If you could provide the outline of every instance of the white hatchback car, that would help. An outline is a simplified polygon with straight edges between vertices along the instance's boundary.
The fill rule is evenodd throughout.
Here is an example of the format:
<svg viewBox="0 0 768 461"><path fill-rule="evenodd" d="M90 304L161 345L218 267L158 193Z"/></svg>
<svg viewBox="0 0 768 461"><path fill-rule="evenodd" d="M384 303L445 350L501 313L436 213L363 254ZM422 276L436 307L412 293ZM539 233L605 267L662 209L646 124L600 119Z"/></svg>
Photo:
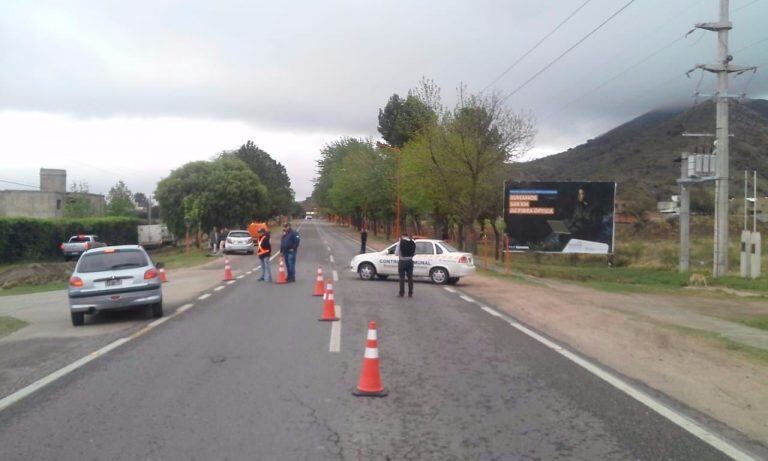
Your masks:
<svg viewBox="0 0 768 461"><path fill-rule="evenodd" d="M416 249L414 259L414 277L428 277L436 284L456 284L460 278L474 273L475 269L472 254L459 251L442 240L424 239L415 239ZM350 271L358 273L362 280L371 280L375 278L386 279L389 275L398 275L398 259L395 255L396 242L381 252L359 254L353 258L350 264Z"/></svg>

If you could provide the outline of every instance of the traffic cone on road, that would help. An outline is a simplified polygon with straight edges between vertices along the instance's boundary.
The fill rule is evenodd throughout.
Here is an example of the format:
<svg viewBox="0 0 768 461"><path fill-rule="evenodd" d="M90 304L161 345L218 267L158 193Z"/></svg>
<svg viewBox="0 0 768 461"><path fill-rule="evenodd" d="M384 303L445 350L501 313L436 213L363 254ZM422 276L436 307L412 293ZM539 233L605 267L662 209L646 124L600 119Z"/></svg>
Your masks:
<svg viewBox="0 0 768 461"><path fill-rule="evenodd" d="M364 358L358 385L356 389L352 391L353 395L358 396L363 396L382 397L387 395L387 392L382 385L379 366L379 360L377 340L376 322L370 321L368 330Z"/></svg>
<svg viewBox="0 0 768 461"><path fill-rule="evenodd" d="M224 274L223 282L224 281L229 281L234 280L230 263L229 263L228 259L225 259Z"/></svg>
<svg viewBox="0 0 768 461"><path fill-rule="evenodd" d="M286 270L283 257L281 257L279 263L278 276L276 284L283 284L287 283L287 277Z"/></svg>
<svg viewBox="0 0 768 461"><path fill-rule="evenodd" d="M312 296L323 296L324 294L323 272L321 266L318 266L317 271L317 275L315 287Z"/></svg>
<svg viewBox="0 0 768 461"><path fill-rule="evenodd" d="M162 266L159 270L159 277L162 283L168 282L168 280L165 269Z"/></svg>
<svg viewBox="0 0 768 461"><path fill-rule="evenodd" d="M336 316L335 309L335 305L333 289L332 281L328 280L326 287L326 290L323 298L324 302L323 316L318 320L323 321L336 321L340 319Z"/></svg>

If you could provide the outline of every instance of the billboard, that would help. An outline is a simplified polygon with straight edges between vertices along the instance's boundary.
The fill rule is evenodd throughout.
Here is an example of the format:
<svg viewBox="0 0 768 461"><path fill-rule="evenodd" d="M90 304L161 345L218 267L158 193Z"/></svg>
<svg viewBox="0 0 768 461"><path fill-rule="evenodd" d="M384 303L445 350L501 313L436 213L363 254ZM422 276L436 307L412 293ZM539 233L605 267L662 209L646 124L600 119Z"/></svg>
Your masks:
<svg viewBox="0 0 768 461"><path fill-rule="evenodd" d="M616 182L506 181L505 186L505 219L509 244L508 249L512 251L528 251L570 253L612 254L614 243L614 206L616 190Z"/></svg>

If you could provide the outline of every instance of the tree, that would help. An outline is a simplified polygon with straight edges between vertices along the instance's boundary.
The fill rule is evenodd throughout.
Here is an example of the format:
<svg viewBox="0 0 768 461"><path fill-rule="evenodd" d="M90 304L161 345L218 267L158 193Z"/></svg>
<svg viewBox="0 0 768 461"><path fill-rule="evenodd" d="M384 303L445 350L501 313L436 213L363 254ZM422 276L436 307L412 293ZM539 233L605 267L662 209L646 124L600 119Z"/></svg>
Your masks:
<svg viewBox="0 0 768 461"><path fill-rule="evenodd" d="M67 196L63 211L65 217L72 218L81 218L93 216L93 210L89 198L85 195L89 193L89 187L87 183L83 181L79 182L73 182L70 188L70 192Z"/></svg>
<svg viewBox="0 0 768 461"><path fill-rule="evenodd" d="M108 216L131 216L135 215L135 207L133 201L132 202L133 195L122 180L119 180L110 190L107 195L107 206L106 211Z"/></svg>
<svg viewBox="0 0 768 461"><path fill-rule="evenodd" d="M403 153L404 158L412 157L411 167L417 174L429 174L434 180L430 182L430 190L426 192L435 207L458 219L460 244L463 248L466 242L464 230L469 229L473 234L473 225L482 212L485 205L498 201L506 165L529 149L535 134L534 123L529 115L515 113L506 107L498 93L485 96L467 94L464 86L459 87L457 104L451 111L439 109L439 93L432 82L424 80L418 94L427 95L435 104L439 118L437 122L421 132L406 147Z"/></svg>
<svg viewBox="0 0 768 461"><path fill-rule="evenodd" d="M389 145L396 147L402 147L425 127L431 124L436 115L420 98L411 92L404 100L395 93L390 97L384 109L379 109L378 122L378 131Z"/></svg>
<svg viewBox="0 0 768 461"><path fill-rule="evenodd" d="M187 163L159 182L154 196L160 204L164 221L175 235L184 235L186 230L185 221L189 220L191 228L202 230L225 226L241 226L254 219L265 220L269 215L269 207L266 188L255 174L241 161L235 158L225 157L210 161L199 161Z"/></svg>
<svg viewBox="0 0 768 461"><path fill-rule="evenodd" d="M139 206L144 208L148 208L149 204L149 200L145 194L141 192L137 192L133 194L133 201Z"/></svg>
<svg viewBox="0 0 768 461"><path fill-rule="evenodd" d="M269 205L268 216L289 215L293 208L294 194L289 177L284 166L272 158L269 154L258 147L250 140L236 150L222 153L219 158L236 158L243 162L260 180L262 184L266 187Z"/></svg>

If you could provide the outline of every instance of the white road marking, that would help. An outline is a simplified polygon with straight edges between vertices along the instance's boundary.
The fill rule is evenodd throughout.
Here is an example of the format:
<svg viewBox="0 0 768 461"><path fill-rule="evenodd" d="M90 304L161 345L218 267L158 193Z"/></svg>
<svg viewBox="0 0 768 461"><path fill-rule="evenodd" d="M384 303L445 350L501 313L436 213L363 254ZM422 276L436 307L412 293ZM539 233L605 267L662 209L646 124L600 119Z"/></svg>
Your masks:
<svg viewBox="0 0 768 461"><path fill-rule="evenodd" d="M239 280L245 277L245 275L241 275L243 274L240 275L235 278Z"/></svg>
<svg viewBox="0 0 768 461"><path fill-rule="evenodd" d="M332 251L330 246L327 246L327 249L329 252Z"/></svg>
<svg viewBox="0 0 768 461"><path fill-rule="evenodd" d="M455 293L458 292L454 289L450 287L443 287L444 289L445 290L451 293Z"/></svg>
<svg viewBox="0 0 768 461"><path fill-rule="evenodd" d="M98 350L58 370L19 390L1 399L0 400L0 411L1 411L30 395L38 390L101 356L129 341L129 338L121 338Z"/></svg>
<svg viewBox="0 0 768 461"><path fill-rule="evenodd" d="M338 282L338 274L336 270L333 270L332 272L333 280L334 282Z"/></svg>
<svg viewBox="0 0 768 461"><path fill-rule="evenodd" d="M507 316L486 306L481 306L481 309L492 315L502 318L511 326L553 350L569 360L575 363L594 375L643 404L658 414L667 419L711 446L737 461L757 461L757 458L749 454L700 425L683 414L673 410L644 392L634 387L622 379L604 370L576 354L566 349Z"/></svg>
<svg viewBox="0 0 768 461"><path fill-rule="evenodd" d="M470 303L476 303L476 301L472 298L468 296L462 294L462 295L458 296L462 299Z"/></svg>
<svg viewBox="0 0 768 461"><path fill-rule="evenodd" d="M190 303L191 304L186 304L177 309L177 313L182 313L189 309L193 307L195 305Z"/></svg>
<svg viewBox="0 0 768 461"><path fill-rule="evenodd" d="M153 328L167 321L175 316L175 313L174 315L162 317L148 324L149 327Z"/></svg>
<svg viewBox="0 0 768 461"><path fill-rule="evenodd" d="M341 346L341 317L342 319L341 306L336 303L335 308L336 316L338 317L339 321L332 322L330 338L329 351L332 352L340 352Z"/></svg>
<svg viewBox="0 0 768 461"><path fill-rule="evenodd" d="M258 270L258 267L253 267L252 270L254 271Z"/></svg>
<svg viewBox="0 0 768 461"><path fill-rule="evenodd" d="M334 259L333 255L330 255L329 258L330 262L333 263L334 263Z"/></svg>
<svg viewBox="0 0 768 461"><path fill-rule="evenodd" d="M231 285L231 284L235 283L235 280L230 280L232 281L227 281L226 283L227 285ZM238 278L240 278L239 276Z"/></svg>
<svg viewBox="0 0 768 461"><path fill-rule="evenodd" d="M211 296L211 294L210 293L206 293L198 297L199 300L204 300Z"/></svg>
<svg viewBox="0 0 768 461"><path fill-rule="evenodd" d="M225 288L225 286L223 285L221 286L219 286L215 288L214 287L214 291L219 291Z"/></svg>

